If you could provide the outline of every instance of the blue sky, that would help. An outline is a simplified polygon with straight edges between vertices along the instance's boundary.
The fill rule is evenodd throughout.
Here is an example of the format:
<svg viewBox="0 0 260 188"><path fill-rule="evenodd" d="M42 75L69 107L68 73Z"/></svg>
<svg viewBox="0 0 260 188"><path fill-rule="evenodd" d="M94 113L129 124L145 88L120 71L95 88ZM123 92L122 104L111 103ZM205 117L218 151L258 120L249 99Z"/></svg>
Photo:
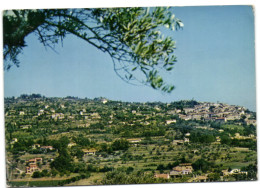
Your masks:
<svg viewBox="0 0 260 188"><path fill-rule="evenodd" d="M26 39L28 47L24 48L23 54L19 56L21 63L19 68L14 67L4 73L4 92L5 96L18 96L24 93L38 93L48 96L58 96L62 97L70 95L73 96L92 98L102 96L112 100L133 101L158 101L169 102L173 101L193 98L198 101L219 102L244 106L255 111L256 106L255 71L254 36L254 18L251 6L215 6L211 7L174 7L173 11L177 18L181 19L185 27L181 30L165 33L175 38L177 48L175 51L178 61L171 73L165 75L168 81L176 87L171 94L165 94L159 91L154 90L146 86L136 86L130 85L124 82L114 73L111 58L83 41L71 36L64 39L63 47L57 44L56 53L50 49L45 49L37 40L35 36L31 35Z"/></svg>

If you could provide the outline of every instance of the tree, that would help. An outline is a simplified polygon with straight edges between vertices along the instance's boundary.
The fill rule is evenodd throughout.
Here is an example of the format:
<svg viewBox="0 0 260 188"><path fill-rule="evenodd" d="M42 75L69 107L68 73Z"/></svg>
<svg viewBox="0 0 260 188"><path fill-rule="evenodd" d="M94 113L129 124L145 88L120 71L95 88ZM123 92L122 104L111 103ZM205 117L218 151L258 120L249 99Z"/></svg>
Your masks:
<svg viewBox="0 0 260 188"><path fill-rule="evenodd" d="M41 172L37 171L33 173L32 177L34 178L38 178L42 177L41 174Z"/></svg>
<svg viewBox="0 0 260 188"><path fill-rule="evenodd" d="M55 145L57 146L55 146L58 150L59 155L54 160L50 165L52 169L55 169L61 172L71 171L73 167L73 160L70 154L69 154L67 146L68 146L69 140L67 137L63 136L64 137L61 137Z"/></svg>
<svg viewBox="0 0 260 188"><path fill-rule="evenodd" d="M53 49L58 42L62 42L67 35L71 34L87 42L103 52L109 54L113 61L114 66L114 70L121 79L132 84L142 83L165 92L171 92L174 88L174 86L167 84L160 75L162 71L171 71L176 60L176 57L173 52L176 47L175 42L171 37L164 37L159 30L163 27L173 30L183 27L183 23L172 13L171 9L163 7L147 8L142 8L109 8L53 9L21 10L10 10L4 11L3 18L4 32L4 69L9 70L12 65L19 66L18 56L26 45L25 39L29 34L34 33L42 44Z"/></svg>
<svg viewBox="0 0 260 188"><path fill-rule="evenodd" d="M128 141L124 139L118 139L120 140L115 140L112 144L111 146L113 150L122 150L126 151L130 146L129 141Z"/></svg>
<svg viewBox="0 0 260 188"><path fill-rule="evenodd" d="M212 181L219 181L220 179L220 173L216 172L214 173L210 173L209 176L209 180Z"/></svg>
<svg viewBox="0 0 260 188"><path fill-rule="evenodd" d="M196 160L193 164L192 162L192 166L196 172L197 171L200 170L205 173L206 172L208 171L211 165L208 161L205 161L205 160L201 158L201 159Z"/></svg>
<svg viewBox="0 0 260 188"><path fill-rule="evenodd" d="M230 145L232 141L230 137L227 135L223 135L219 138L221 138L221 144L225 144Z"/></svg>
<svg viewBox="0 0 260 188"><path fill-rule="evenodd" d="M11 123L7 123L7 127L6 125L7 128L6 129L9 134L10 141L13 137L12 136L12 134L15 130L15 128Z"/></svg>

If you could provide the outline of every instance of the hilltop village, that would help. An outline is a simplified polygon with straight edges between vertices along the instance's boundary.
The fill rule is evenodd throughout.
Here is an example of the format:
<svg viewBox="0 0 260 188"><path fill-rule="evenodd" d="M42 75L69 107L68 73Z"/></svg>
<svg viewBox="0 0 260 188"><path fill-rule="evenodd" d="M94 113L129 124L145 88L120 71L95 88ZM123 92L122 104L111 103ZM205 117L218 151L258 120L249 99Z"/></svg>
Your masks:
<svg viewBox="0 0 260 188"><path fill-rule="evenodd" d="M256 180L257 175L256 164L257 157L256 146L256 113L243 107L221 103L199 102L193 100L179 101L170 103L154 102L141 103L116 101L109 100L104 98L84 99L69 96L64 98L54 97L50 98L35 94L30 95L22 95L17 98L5 98L5 121L7 176L8 184L15 186L24 186L87 185L149 183L180 182L194 182Z"/></svg>

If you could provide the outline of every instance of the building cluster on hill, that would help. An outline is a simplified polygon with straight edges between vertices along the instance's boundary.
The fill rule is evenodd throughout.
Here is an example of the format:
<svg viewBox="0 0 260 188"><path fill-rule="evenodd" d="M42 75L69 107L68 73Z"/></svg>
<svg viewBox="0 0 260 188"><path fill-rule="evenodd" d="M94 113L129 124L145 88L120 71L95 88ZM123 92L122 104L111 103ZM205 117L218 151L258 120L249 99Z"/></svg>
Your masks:
<svg viewBox="0 0 260 188"><path fill-rule="evenodd" d="M178 114L179 118L183 119L184 120L202 120L209 121L211 120L221 122L225 122L243 119L248 125L251 124L256 125L256 119L252 116L251 112L250 114L246 108L233 105L229 105L221 103L200 102L200 103L191 107L181 109L177 109L168 113L174 114ZM168 123L172 120L168 120L167 124Z"/></svg>

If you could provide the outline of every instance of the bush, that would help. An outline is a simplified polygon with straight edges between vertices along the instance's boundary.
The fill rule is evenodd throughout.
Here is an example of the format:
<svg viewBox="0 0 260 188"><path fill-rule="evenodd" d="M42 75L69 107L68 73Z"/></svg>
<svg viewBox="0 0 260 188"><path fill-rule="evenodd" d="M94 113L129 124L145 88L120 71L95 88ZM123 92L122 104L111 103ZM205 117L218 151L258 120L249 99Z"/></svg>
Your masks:
<svg viewBox="0 0 260 188"><path fill-rule="evenodd" d="M129 141L128 141L124 139L119 139L121 140L115 140L112 144L112 149L115 150L122 150L126 151L130 146Z"/></svg>
<svg viewBox="0 0 260 188"><path fill-rule="evenodd" d="M38 178L42 177L41 172L37 171L33 173L32 177L34 178Z"/></svg>

